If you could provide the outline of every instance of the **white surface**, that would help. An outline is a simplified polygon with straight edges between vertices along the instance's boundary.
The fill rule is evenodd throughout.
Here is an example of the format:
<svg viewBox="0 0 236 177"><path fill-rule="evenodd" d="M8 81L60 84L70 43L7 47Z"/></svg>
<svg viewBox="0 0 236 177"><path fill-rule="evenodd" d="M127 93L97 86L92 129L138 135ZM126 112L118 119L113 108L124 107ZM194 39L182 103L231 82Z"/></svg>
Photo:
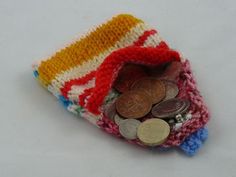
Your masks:
<svg viewBox="0 0 236 177"><path fill-rule="evenodd" d="M236 22L236 1L207 0L203 1L198 0L168 1L147 1L121 0L117 1L105 0L97 1L93 0L81 1L72 0L62 1L57 0L51 1L47 0L29 1L0 0L0 79L1 83L0 102L0 177L73 177L77 176L102 177L141 177L145 176L176 177L184 176L197 177L205 176L212 177L236 177L236 143L235 139L236 127L235 107L236 103L236 80L235 73L236 65L235 42ZM191 60L193 69L200 89L212 113L212 118L209 124L210 137L198 154L194 157L190 158L177 151L172 151L168 153L156 153L128 144L102 132L85 121L77 118L63 109L54 97L41 87L33 78L30 66L34 61L47 57L66 44L95 25L105 21L113 15L122 12L131 12L159 30L162 36L172 47L180 50Z"/></svg>

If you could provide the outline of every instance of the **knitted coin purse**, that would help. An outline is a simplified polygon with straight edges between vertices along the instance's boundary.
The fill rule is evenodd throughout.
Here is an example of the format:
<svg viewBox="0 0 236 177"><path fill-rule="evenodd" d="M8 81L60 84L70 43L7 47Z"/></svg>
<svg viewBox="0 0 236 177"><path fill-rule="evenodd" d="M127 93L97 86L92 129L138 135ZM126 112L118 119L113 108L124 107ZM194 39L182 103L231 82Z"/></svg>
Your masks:
<svg viewBox="0 0 236 177"><path fill-rule="evenodd" d="M176 80L179 90L178 98L188 99L191 103L188 113L191 115L191 119L185 121L179 129L173 129L165 142L156 147L160 149L167 149L170 147L179 147L189 155L194 155L208 135L207 130L204 126L207 122L209 118L209 113L197 88L190 66L189 61L180 56L179 52L172 49L161 39L158 32L154 29L145 24L142 20L136 18L131 15L123 14L111 18L112 19L98 27L76 41L59 51L49 58L33 65L34 75L40 83L61 101L67 110L89 121L106 132L116 136L121 137L118 127L111 119L104 115L104 108L112 102L119 94L111 88L120 70L125 63L132 63L145 65L147 67L156 66L173 61L180 61L182 66L182 71L179 75ZM126 141L147 147L137 139Z"/></svg>

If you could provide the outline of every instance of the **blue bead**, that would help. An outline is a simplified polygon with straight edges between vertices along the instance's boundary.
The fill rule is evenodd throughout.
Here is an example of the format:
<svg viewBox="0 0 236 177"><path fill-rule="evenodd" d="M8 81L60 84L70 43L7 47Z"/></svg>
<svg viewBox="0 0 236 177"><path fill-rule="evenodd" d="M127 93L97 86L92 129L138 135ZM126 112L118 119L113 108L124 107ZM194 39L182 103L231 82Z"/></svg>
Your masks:
<svg viewBox="0 0 236 177"><path fill-rule="evenodd" d="M36 79L39 75L38 71L34 70L33 73L33 74Z"/></svg>
<svg viewBox="0 0 236 177"><path fill-rule="evenodd" d="M59 99L62 104L64 107L65 108L67 109L68 106L72 104L72 102L66 99L64 96L60 95L59 94Z"/></svg>

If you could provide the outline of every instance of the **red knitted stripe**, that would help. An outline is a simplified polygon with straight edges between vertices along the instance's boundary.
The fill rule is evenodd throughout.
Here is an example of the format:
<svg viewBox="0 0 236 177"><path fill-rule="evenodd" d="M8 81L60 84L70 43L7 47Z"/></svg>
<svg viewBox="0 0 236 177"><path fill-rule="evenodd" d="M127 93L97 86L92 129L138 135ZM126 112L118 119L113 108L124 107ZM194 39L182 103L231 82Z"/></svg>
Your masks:
<svg viewBox="0 0 236 177"><path fill-rule="evenodd" d="M79 105L83 107L84 107L85 103L85 100L88 95L90 95L93 90L93 88L87 88L89 89L85 89L83 93L84 94L79 95Z"/></svg>
<svg viewBox="0 0 236 177"><path fill-rule="evenodd" d="M72 89L70 88L74 85L81 85L85 84L95 76L95 71L91 71L93 72L89 73L83 77L81 78L71 80L66 82L62 88L60 89L63 96L68 99L68 92ZM150 31L146 31L138 38L139 39L132 44L138 46L139 46L143 45L147 38L152 35L157 33L157 31L155 30L148 30Z"/></svg>
<svg viewBox="0 0 236 177"><path fill-rule="evenodd" d="M135 41L133 45L136 46L142 46L149 36L156 34L158 32L156 30L152 29L153 30L145 31L143 35L139 37L139 38L136 42Z"/></svg>
<svg viewBox="0 0 236 177"><path fill-rule="evenodd" d="M169 49L168 45L165 43L167 42L161 41L157 47L162 48Z"/></svg>
<svg viewBox="0 0 236 177"><path fill-rule="evenodd" d="M178 52L164 48L142 47L132 46L130 47L123 48L113 52L107 57L97 70L96 75L95 87L92 94L88 100L86 107L89 111L95 114L100 114L99 107L103 102L104 98L108 93L116 76L123 64L130 62L142 64L147 65L158 65L175 60L179 61L180 59Z"/></svg>
<svg viewBox="0 0 236 177"><path fill-rule="evenodd" d="M67 99L68 99L68 93L71 89L73 85L81 85L85 84L95 76L96 71L93 71L89 73L83 77L79 78L80 79L75 79L68 81L63 85L65 86L60 89L63 96Z"/></svg>

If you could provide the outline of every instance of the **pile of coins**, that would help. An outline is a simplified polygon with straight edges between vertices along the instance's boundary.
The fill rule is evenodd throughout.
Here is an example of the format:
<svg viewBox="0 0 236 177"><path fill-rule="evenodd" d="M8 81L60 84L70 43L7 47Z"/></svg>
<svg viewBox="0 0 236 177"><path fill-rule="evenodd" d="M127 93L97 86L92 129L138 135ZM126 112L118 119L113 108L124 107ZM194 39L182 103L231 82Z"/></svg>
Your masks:
<svg viewBox="0 0 236 177"><path fill-rule="evenodd" d="M179 127L182 122L189 118L186 113L191 103L187 100L176 98L179 92L178 86L175 82L176 77L181 73L181 64L178 62L173 62L168 65L157 68L153 68L148 70L138 65L134 65L130 64L122 68L114 85L114 87L120 94L114 103L105 109L105 115L108 117L118 125L120 134L125 138L129 140L139 139L144 144L150 146L156 146L162 144L168 137L172 128L176 125Z"/></svg>

